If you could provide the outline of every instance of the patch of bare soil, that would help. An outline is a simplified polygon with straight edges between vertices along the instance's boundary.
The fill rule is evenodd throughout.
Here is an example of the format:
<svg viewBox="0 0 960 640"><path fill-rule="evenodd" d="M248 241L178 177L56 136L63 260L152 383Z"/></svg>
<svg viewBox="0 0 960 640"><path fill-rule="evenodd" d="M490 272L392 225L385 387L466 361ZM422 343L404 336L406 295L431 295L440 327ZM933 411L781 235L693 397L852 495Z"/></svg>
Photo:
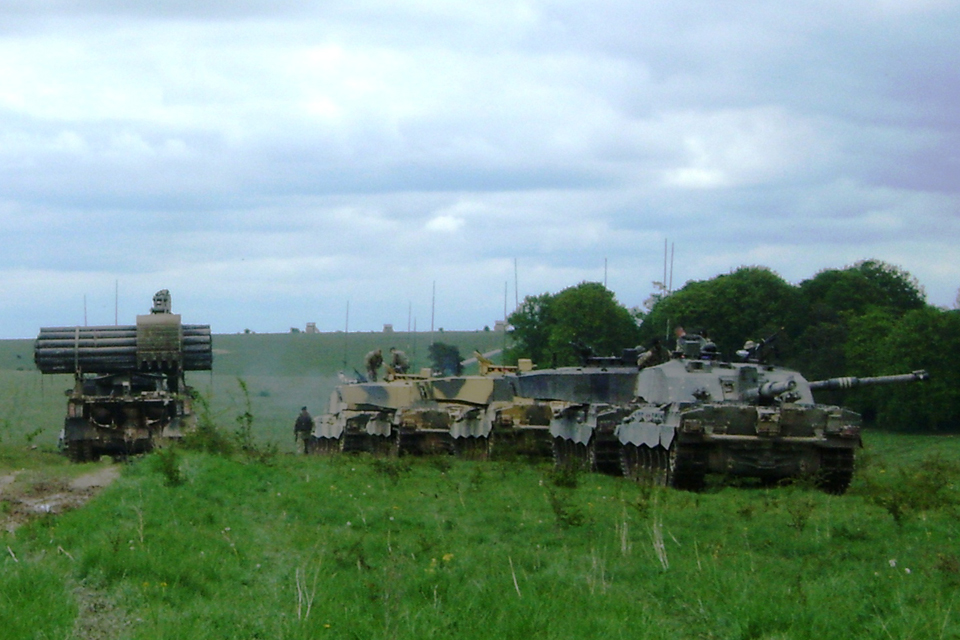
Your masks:
<svg viewBox="0 0 960 640"><path fill-rule="evenodd" d="M15 472L0 477L0 528L12 533L20 526L34 518L47 514L57 514L82 506L100 490L114 481L120 474L120 466L108 466L71 479L61 478L46 479L34 482L25 481L21 476L24 472Z"/></svg>
<svg viewBox="0 0 960 640"><path fill-rule="evenodd" d="M94 589L81 585L74 588L74 595L78 608L78 612L73 631L73 637L82 640L106 640L123 637L125 630L129 629L131 623L126 612L117 606L102 593Z"/></svg>

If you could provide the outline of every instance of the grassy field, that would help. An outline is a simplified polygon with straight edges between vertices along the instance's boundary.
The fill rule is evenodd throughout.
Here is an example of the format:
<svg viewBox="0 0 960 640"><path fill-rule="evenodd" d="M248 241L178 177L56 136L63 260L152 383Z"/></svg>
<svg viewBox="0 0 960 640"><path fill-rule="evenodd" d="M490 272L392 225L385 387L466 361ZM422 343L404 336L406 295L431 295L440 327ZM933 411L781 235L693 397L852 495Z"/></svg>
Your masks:
<svg viewBox="0 0 960 640"><path fill-rule="evenodd" d="M505 460L482 463L445 458L375 459L367 457L223 456L180 450L126 464L121 478L82 509L38 520L5 537L0 582L0 616L5 638L493 638L960 638L960 556L957 514L958 439L870 434L864 464L847 496L829 496L804 486L770 488L713 486L701 495L646 487L599 475L557 476L548 465Z"/></svg>
<svg viewBox="0 0 960 640"><path fill-rule="evenodd" d="M481 462L444 458L304 457L272 452L264 443L289 441L293 418L301 404L322 404L339 368L336 358L310 354L308 336L218 336L216 370L190 379L212 402L212 417L224 437L235 429L246 402L237 379L248 387L258 444L249 453L173 448L123 464L120 478L81 508L59 515L39 513L14 532L0 532L0 635L4 638L702 638L707 639L960 638L960 438L867 432L852 487L845 496L829 496L802 484L780 487L712 483L700 494L646 487L603 475L557 474L550 464L505 459ZM0 475L10 479L0 498L0 515L19 509L15 497L48 496L68 480L107 464L72 465L52 453L70 380L18 369L31 346L0 344ZM361 356L383 336L366 333L353 348ZM474 343L496 333L467 334Z"/></svg>

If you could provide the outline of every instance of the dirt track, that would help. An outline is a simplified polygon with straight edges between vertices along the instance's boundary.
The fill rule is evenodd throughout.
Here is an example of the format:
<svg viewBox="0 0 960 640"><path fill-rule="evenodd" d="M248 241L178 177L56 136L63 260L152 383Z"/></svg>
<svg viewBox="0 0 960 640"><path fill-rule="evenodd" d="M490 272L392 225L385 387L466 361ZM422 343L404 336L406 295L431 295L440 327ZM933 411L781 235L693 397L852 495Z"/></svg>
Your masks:
<svg viewBox="0 0 960 640"><path fill-rule="evenodd" d="M18 471L0 476L0 503L4 508L0 513L0 528L11 533L24 523L45 514L56 514L80 507L100 490L114 481L120 474L121 467L116 465L99 468L75 478L47 478L30 481L30 472Z"/></svg>

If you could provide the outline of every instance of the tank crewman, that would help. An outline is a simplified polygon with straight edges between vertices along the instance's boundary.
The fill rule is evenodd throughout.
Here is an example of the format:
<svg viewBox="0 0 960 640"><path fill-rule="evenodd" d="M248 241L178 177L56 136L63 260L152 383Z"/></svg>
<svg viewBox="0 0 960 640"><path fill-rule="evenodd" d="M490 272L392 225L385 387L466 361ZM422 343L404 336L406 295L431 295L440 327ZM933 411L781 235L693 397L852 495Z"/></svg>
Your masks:
<svg viewBox="0 0 960 640"><path fill-rule="evenodd" d="M379 368L383 363L383 358L381 349L377 349L369 352L365 357L365 364L367 373L367 377L370 382L376 382L377 380Z"/></svg>
<svg viewBox="0 0 960 640"><path fill-rule="evenodd" d="M639 355L637 361L637 365L639 369L646 367L658 365L669 360L670 356L669 352L662 344L660 338L654 338L647 349L643 350ZM639 352L641 347L638 347Z"/></svg>
<svg viewBox="0 0 960 640"><path fill-rule="evenodd" d="M308 440L314 428L314 419L308 411L306 406L303 406L297 418L294 426L295 440L297 444L297 450L306 453L307 445Z"/></svg>
<svg viewBox="0 0 960 640"><path fill-rule="evenodd" d="M390 348L391 360L391 366L394 373L401 374L407 373L410 367L410 363L408 358L404 352L393 347Z"/></svg>

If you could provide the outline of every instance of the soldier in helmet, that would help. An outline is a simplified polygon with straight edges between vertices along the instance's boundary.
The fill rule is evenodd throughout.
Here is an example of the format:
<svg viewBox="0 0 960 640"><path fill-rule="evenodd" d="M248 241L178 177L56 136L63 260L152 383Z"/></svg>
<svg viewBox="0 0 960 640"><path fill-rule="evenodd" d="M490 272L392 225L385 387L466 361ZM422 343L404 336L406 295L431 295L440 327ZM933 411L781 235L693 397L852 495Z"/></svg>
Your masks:
<svg viewBox="0 0 960 640"><path fill-rule="evenodd" d="M377 381L378 373L380 367L383 363L383 358L381 349L377 349L369 352L365 357L365 364L367 373L367 377L369 381L373 382Z"/></svg>
<svg viewBox="0 0 960 640"><path fill-rule="evenodd" d="M303 406L294 424L295 439L298 451L307 453L307 443L314 428L314 419L308 411L306 406Z"/></svg>
<svg viewBox="0 0 960 640"><path fill-rule="evenodd" d="M391 361L391 367L394 373L403 374L408 372L410 365L408 358L404 352L394 347L390 347Z"/></svg>

